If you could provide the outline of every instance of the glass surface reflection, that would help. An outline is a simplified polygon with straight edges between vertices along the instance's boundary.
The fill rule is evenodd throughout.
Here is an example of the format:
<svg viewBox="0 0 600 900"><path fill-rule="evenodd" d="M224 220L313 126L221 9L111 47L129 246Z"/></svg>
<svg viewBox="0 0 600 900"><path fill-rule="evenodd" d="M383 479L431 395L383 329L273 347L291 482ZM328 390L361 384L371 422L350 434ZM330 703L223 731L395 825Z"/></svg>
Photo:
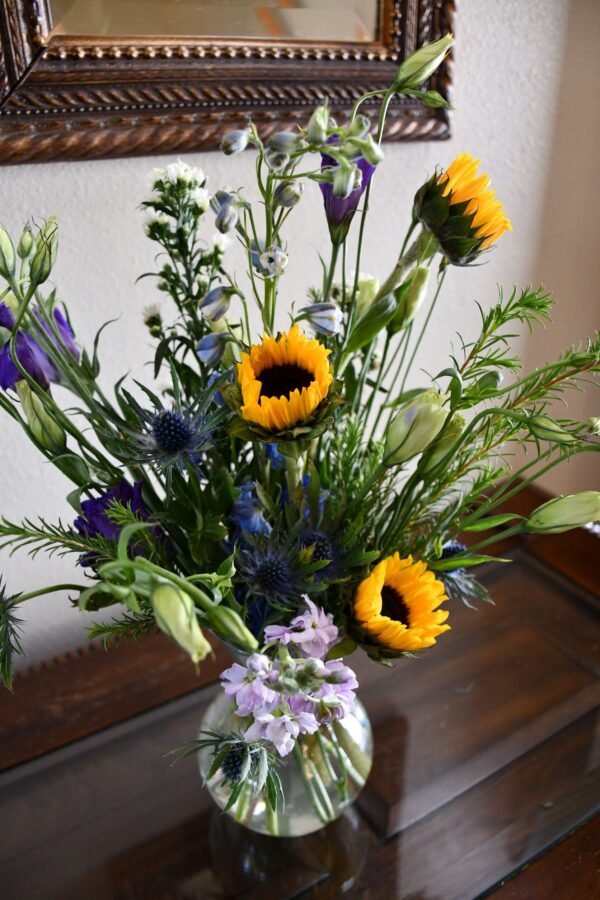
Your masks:
<svg viewBox="0 0 600 900"><path fill-rule="evenodd" d="M249 38L273 41L297 40L304 41L366 43L374 41L378 34L380 0L269 0L258 3L253 0L234 0L230 3L218 0L110 0L52 0L50 4L54 26L53 33L87 36L183 36L222 38Z"/></svg>

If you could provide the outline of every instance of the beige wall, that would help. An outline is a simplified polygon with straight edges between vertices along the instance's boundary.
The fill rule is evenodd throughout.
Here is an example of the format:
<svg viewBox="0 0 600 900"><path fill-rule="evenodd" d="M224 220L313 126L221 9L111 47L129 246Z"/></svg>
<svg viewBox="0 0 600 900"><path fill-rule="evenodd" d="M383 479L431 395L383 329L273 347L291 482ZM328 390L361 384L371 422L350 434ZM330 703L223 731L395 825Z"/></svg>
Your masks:
<svg viewBox="0 0 600 900"><path fill-rule="evenodd" d="M497 299L497 287L542 280L562 297L557 313L559 329L540 334L525 349L533 362L552 354L555 347L591 330L598 260L593 198L583 160L591 157L598 145L590 124L590 110L596 100L588 85L597 74L590 62L567 103L559 104L568 0L462 0L458 12L453 136L450 142L386 146L386 159L374 182L371 220L363 268L382 277L394 263L409 216L413 193L438 163L447 164L457 152L467 149L482 159L513 222L514 233L505 237L486 265L468 271L454 270L417 362L413 383L420 383L419 370L438 371L457 329L470 338L478 325L474 299L486 305ZM147 169L168 162L166 157L52 165L0 168L0 221L15 231L31 216L39 219L56 212L61 222L61 249L55 277L62 297L68 301L80 340L89 341L103 320L121 316L104 341L104 379L109 385L126 370L146 378L143 366L151 351L140 320L144 305L157 297L149 280L135 284L136 276L153 267L153 248L142 234L137 206L147 190ZM71 518L62 477L39 459L12 422L2 421L0 511L8 517L38 516ZM326 246L326 230L317 188L311 185L292 219L288 233L290 262L282 287L287 301L302 300L308 286L319 281L318 250ZM31 659L40 658L81 642L82 616L69 609L65 598L53 597L28 604L26 647ZM12 590L27 590L53 580L71 580L72 561L41 558L31 563L24 555L9 558L3 553L0 566ZM232 159L213 153L185 157L208 171L211 188L252 183L252 156ZM565 166L567 121L574 130L572 142L579 163L571 169ZM586 57L595 49L585 23L578 38L568 31ZM567 267L562 265L562 238L567 233L572 251ZM579 467L569 477L569 487L586 486ZM575 2L592 21L596 4ZM558 224L557 206L565 216L565 202L571 230ZM578 75L571 54L565 71ZM241 269L241 261L231 250L230 264ZM549 485L559 490L564 482L554 479ZM589 210L581 219L577 210Z"/></svg>

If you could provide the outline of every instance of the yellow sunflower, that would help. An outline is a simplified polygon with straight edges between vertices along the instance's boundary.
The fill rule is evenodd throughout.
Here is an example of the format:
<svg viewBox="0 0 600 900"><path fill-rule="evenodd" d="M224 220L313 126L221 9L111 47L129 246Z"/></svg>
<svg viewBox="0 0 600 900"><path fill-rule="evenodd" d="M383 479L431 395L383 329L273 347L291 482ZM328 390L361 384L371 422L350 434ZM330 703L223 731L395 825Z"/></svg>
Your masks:
<svg viewBox="0 0 600 900"><path fill-rule="evenodd" d="M424 562L414 561L410 555L403 560L398 553L381 561L358 586L354 599L354 616L364 631L375 643L384 648L400 652L418 651L436 644L436 637L451 627L445 623L448 617L448 611L438 608L447 598L442 584L428 568Z"/></svg>
<svg viewBox="0 0 600 900"><path fill-rule="evenodd" d="M252 346L249 353L243 353L237 372L243 400L240 412L244 419L271 431L282 431L297 424L307 422L322 402L326 399L333 380L328 361L330 351L316 340L307 338L300 330L299 326L295 324L288 333L284 333L277 339L265 335L261 344Z"/></svg>
<svg viewBox="0 0 600 900"><path fill-rule="evenodd" d="M485 249L493 244L507 231L513 229L500 201L496 199L495 191L489 189L490 179L485 173L478 174L480 160L476 160L468 153L461 153L438 179L443 188L442 195L449 198L451 206L467 203L464 214L473 215L471 228L475 235L482 240L481 249Z"/></svg>

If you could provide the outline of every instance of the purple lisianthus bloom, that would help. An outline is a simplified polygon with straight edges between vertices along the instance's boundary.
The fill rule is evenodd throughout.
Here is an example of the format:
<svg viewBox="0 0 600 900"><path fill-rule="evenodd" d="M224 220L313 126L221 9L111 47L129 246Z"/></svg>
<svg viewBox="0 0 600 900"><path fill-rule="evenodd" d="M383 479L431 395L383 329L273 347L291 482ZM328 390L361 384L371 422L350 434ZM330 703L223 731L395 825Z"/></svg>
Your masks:
<svg viewBox="0 0 600 900"><path fill-rule="evenodd" d="M265 639L270 642L277 641L283 644L294 643L301 651L305 657L315 657L321 660L337 640L338 636L338 628L334 625L332 616L325 612L306 596L304 598L307 607L306 611L293 619L289 626L273 625L265 627Z"/></svg>
<svg viewBox="0 0 600 900"><path fill-rule="evenodd" d="M237 715L244 716L266 712L273 708L279 701L279 694L268 684L273 675L273 664L269 658L261 654L256 653L249 656L245 666L235 663L229 668L222 672L220 678L226 695L235 699L237 706Z"/></svg>
<svg viewBox="0 0 600 900"><path fill-rule="evenodd" d="M31 335L19 330L16 337L15 346L15 353L18 361L28 375L36 381L42 388L47 390L51 382L57 380L57 372L47 356L38 343ZM10 344L8 340L0 350L0 388L7 390L13 389L18 381L23 377L12 358L10 350ZM13 314L6 304L0 302L0 326L12 332L16 321Z"/></svg>
<svg viewBox="0 0 600 900"><path fill-rule="evenodd" d="M240 492L234 503L229 518L237 527L248 534L253 535L262 534L267 535L271 533L272 527L264 518L254 494L255 487L254 482L249 481L240 486Z"/></svg>
<svg viewBox="0 0 600 900"><path fill-rule="evenodd" d="M246 740L251 741L266 739L272 742L280 756L286 756L293 748L296 740L300 734L311 734L318 730L319 724L316 718L311 712L300 712L293 714L283 714L278 716L268 713L260 716L244 733Z"/></svg>
<svg viewBox="0 0 600 900"><path fill-rule="evenodd" d="M329 182L318 183L323 196L326 215L332 241L336 244L341 244L347 235L351 222L363 194L366 190L377 167L367 162L363 157L353 160L362 175L361 183L345 197L335 197L333 184ZM322 154L321 170L335 168L339 165L334 158L326 154ZM338 140L337 136L332 136L328 142L332 143Z"/></svg>
<svg viewBox="0 0 600 900"><path fill-rule="evenodd" d="M125 506L129 506L136 517L142 520L147 520L150 514L142 499L142 482L137 482L132 486L128 481L123 480L103 493L100 497L86 500L81 503L81 515L74 521L74 526L79 534L94 538L99 537L113 541L118 540L120 533L119 527L107 514L116 501Z"/></svg>
<svg viewBox="0 0 600 900"><path fill-rule="evenodd" d="M51 341L59 350L64 348L77 360L79 359L80 351L75 341L75 337L74 332L67 318L60 309L56 308L52 311L59 338L47 322L40 320L43 327Z"/></svg>

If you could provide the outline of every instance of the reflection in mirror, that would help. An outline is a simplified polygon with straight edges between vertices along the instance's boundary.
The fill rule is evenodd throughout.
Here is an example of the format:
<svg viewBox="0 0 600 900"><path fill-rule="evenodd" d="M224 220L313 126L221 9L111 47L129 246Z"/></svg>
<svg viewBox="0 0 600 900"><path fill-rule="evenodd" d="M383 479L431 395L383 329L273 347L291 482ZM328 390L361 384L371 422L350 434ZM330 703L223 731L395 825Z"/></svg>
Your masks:
<svg viewBox="0 0 600 900"><path fill-rule="evenodd" d="M53 34L81 35L173 36L182 35L211 38L259 39L365 43L372 42L378 37L379 10L382 0L264 0L260 3L253 0L201 0L102 0L50 0L53 23Z"/></svg>

